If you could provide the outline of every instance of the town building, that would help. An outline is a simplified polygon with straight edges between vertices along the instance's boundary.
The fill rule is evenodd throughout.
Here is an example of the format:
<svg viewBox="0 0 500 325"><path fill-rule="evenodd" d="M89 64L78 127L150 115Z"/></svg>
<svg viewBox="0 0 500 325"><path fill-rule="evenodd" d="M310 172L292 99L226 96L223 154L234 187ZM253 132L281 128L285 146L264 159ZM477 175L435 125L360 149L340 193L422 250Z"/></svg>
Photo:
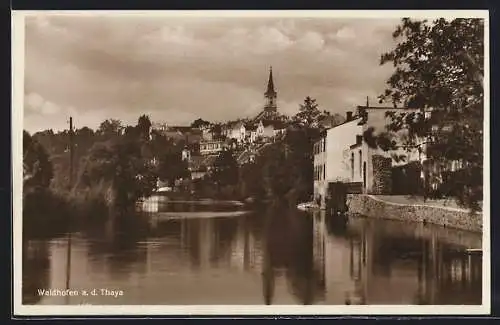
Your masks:
<svg viewBox="0 0 500 325"><path fill-rule="evenodd" d="M280 134L284 133L286 129L286 125L282 122L277 120L260 120L257 126L256 133L256 137L259 138L266 139L272 138Z"/></svg>
<svg viewBox="0 0 500 325"><path fill-rule="evenodd" d="M242 143L245 141L246 135L246 131L245 122L243 121L235 121L237 122L230 123L230 124L226 129L226 136L227 138L236 140L238 143Z"/></svg>
<svg viewBox="0 0 500 325"><path fill-rule="evenodd" d="M201 141L199 145L200 154L202 155L206 155L217 154L223 150L226 146L225 142L223 141Z"/></svg>
<svg viewBox="0 0 500 325"><path fill-rule="evenodd" d="M248 122L250 123L246 123L245 128L246 133L245 137L246 141L250 143L251 144L256 142L257 138L257 130L258 126L254 123Z"/></svg>
<svg viewBox="0 0 500 325"><path fill-rule="evenodd" d="M205 127L201 129L202 133L202 139L205 141L213 141L214 139L214 133L212 129L208 127Z"/></svg>
<svg viewBox="0 0 500 325"><path fill-rule="evenodd" d="M411 162L417 162L422 163L425 159L425 144L422 138L422 145L410 149L400 146L396 150L386 151L379 148L374 148L366 142L365 135L373 129L373 136L385 131L390 120L387 116L387 112L394 112L398 113L416 111L416 110L388 107L376 107L358 106L355 114L347 112L345 122L324 131L321 138L314 145L314 199L324 207L328 184L332 182L342 182L348 184L350 191L377 194L392 194L392 171L393 167L405 165ZM396 159L401 156L405 156L404 160ZM420 178L423 174L419 173L416 177Z"/></svg>

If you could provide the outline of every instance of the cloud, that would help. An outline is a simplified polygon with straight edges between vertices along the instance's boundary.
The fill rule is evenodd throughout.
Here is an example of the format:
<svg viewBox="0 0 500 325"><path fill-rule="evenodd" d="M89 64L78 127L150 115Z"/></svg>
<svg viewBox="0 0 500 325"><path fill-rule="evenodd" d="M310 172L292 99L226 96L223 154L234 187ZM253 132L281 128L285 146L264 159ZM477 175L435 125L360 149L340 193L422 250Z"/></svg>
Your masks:
<svg viewBox="0 0 500 325"><path fill-rule="evenodd" d="M48 115L52 115L56 114L60 111L60 107L54 103L46 100L43 97L36 93L31 93L25 97L25 106L30 113L35 114Z"/></svg>
<svg viewBox="0 0 500 325"><path fill-rule="evenodd" d="M397 22L390 20L307 19L303 18L154 18L114 16L62 16L41 14L26 21L25 89L25 114L31 128L46 125L45 116L50 115L54 125L64 126L69 114L94 127L106 118L114 117L134 124L138 116L149 112L154 119L163 119L168 123L188 124L197 117L213 120L224 120L258 113L264 105L263 93L266 88L269 66L273 67L280 111L293 113L306 96L314 96L322 108L341 113L352 108L345 106L364 103L366 96L375 96L383 90L385 81L392 71L392 67L379 67L379 55L393 46L391 34Z"/></svg>
<svg viewBox="0 0 500 325"><path fill-rule="evenodd" d="M340 29L334 34L334 36L335 38L343 41L346 41L354 39L356 36L356 35L353 29L348 27L344 27Z"/></svg>

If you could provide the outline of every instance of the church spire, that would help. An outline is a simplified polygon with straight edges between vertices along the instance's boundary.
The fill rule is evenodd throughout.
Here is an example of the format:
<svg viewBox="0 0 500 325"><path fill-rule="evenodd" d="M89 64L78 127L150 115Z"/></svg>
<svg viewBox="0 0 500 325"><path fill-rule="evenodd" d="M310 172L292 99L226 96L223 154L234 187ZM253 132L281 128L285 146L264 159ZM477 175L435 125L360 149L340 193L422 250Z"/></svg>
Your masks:
<svg viewBox="0 0 500 325"><path fill-rule="evenodd" d="M274 87L274 83L272 71L272 67L270 67L269 72L269 76L267 88L266 92L264 93L265 101L264 110L258 114L254 121L265 119L272 119L276 118L277 114L277 93Z"/></svg>
<svg viewBox="0 0 500 325"><path fill-rule="evenodd" d="M267 90L265 94L266 97L268 98L272 97L276 97L276 92L274 88L273 76L272 71L272 67L271 65L269 72L269 77L268 81Z"/></svg>

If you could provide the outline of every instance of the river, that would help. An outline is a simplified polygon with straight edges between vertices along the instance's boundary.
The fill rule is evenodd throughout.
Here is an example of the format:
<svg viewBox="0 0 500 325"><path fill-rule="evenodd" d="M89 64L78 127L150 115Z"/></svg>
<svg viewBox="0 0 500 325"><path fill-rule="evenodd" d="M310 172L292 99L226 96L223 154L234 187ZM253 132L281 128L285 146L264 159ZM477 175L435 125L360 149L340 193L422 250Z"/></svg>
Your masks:
<svg viewBox="0 0 500 325"><path fill-rule="evenodd" d="M432 225L413 224L352 216L346 226L333 222L322 213L309 213L279 208L245 214L211 217L210 213L186 216L158 218L158 212L120 222L110 222L83 227L70 236L66 234L55 239L30 240L25 243L23 261L23 304L55 305L70 304L122 305L127 304L153 305L252 304L450 304L481 304L482 257L463 254L466 248L481 248L481 235ZM63 289L68 288L79 292L76 296L42 295L39 289ZM81 290L87 290L88 296L80 294Z"/></svg>

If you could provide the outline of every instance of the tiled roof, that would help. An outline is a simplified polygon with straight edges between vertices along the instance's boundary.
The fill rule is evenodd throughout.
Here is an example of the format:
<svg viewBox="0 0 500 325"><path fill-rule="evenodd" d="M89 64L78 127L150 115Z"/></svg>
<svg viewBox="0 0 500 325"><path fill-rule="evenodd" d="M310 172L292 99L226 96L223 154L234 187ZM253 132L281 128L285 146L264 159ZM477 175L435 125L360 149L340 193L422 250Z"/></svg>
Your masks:
<svg viewBox="0 0 500 325"><path fill-rule="evenodd" d="M184 133L186 132L190 132L194 129L189 126L171 126L167 128L169 129L167 130L172 131L176 131Z"/></svg>
<svg viewBox="0 0 500 325"><path fill-rule="evenodd" d="M252 123L248 123L245 125L245 129L248 131L255 131L257 129L257 125Z"/></svg>
<svg viewBox="0 0 500 325"><path fill-rule="evenodd" d="M275 129L281 129L285 128L285 124L283 122L274 120L262 120L262 123L264 127L271 126Z"/></svg>
<svg viewBox="0 0 500 325"><path fill-rule="evenodd" d="M217 158L217 155L210 155L206 156L192 156L189 164L189 168L193 171L196 171L202 169L206 167L212 166L215 162Z"/></svg>
<svg viewBox="0 0 500 325"><path fill-rule="evenodd" d="M233 124L232 124L231 128L234 129L240 129L242 125L243 127L244 123L245 122L239 121L237 122Z"/></svg>

